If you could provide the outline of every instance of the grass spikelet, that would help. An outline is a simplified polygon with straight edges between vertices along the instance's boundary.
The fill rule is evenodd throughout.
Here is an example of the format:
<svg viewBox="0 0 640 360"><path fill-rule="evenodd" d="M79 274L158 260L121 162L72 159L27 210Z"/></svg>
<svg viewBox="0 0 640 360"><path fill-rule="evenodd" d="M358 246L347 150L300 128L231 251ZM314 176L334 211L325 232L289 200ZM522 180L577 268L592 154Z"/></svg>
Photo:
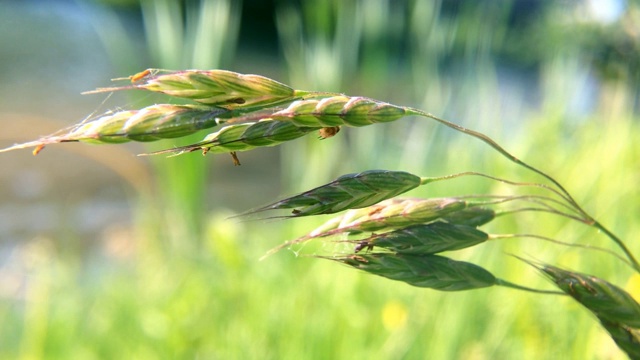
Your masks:
<svg viewBox="0 0 640 360"><path fill-rule="evenodd" d="M421 178L408 172L383 170L371 170L364 172L344 175L327 184L265 206L248 213L251 214L268 210L283 209L293 209L291 217L336 213L345 210L366 207L376 204L381 201L391 198L415 188L421 184Z"/></svg>
<svg viewBox="0 0 640 360"><path fill-rule="evenodd" d="M427 199L407 198L403 199L393 198L368 207L350 210L341 215L331 219L305 236L286 242L279 246L270 250L263 258L268 256L286 247L316 238L346 233L351 234L382 230L392 230L418 224L428 223L439 219L449 213L463 209L468 206L468 202L454 198L437 198Z"/></svg>
<svg viewBox="0 0 640 360"><path fill-rule="evenodd" d="M565 293L573 298L594 314L616 343L632 359L640 359L640 305L624 290L602 279L589 275L565 270L549 265L536 265L528 261L524 260L542 272L548 277Z"/></svg>
<svg viewBox="0 0 640 360"><path fill-rule="evenodd" d="M475 207L470 207L445 215L442 219L447 222L454 224L476 227L483 225L493 220L496 216L496 212L492 209L484 207L474 206Z"/></svg>
<svg viewBox="0 0 640 360"><path fill-rule="evenodd" d="M130 89L140 89L167 94L171 96L189 99L207 105L233 109L251 106L266 106L312 94L306 91L295 90L288 86L279 82L263 76L250 74L242 74L225 70L200 70L164 71L157 69L149 69L129 77L134 84L118 87L100 88L93 91L86 92L86 94L107 92Z"/></svg>
<svg viewBox="0 0 640 360"><path fill-rule="evenodd" d="M333 235L341 233L357 233L367 231L376 231L386 229L393 229L431 222L437 220L450 213L466 208L468 204L466 201L454 198L432 198L428 199L408 198L399 199L395 198L380 202L376 205L359 209L349 210L344 214L328 221L310 233L309 237L316 237Z"/></svg>
<svg viewBox="0 0 640 360"><path fill-rule="evenodd" d="M299 127L289 122L275 121L262 121L254 123L236 124L229 125L214 133L207 135L202 141L195 144L163 150L143 155L154 155L166 153L173 153L173 155L178 155L198 150L202 150L203 154L210 153L221 153L241 151L247 151L259 147L264 147L275 146L287 141L294 140L310 133L318 129L310 127Z"/></svg>
<svg viewBox="0 0 640 360"><path fill-rule="evenodd" d="M81 123L69 129L63 130L35 141L19 144L0 150L2 152L31 147L35 147L34 155L40 152L45 145L64 142L82 142L98 144L116 144L131 141L146 142L179 137L189 135L201 130L214 127L219 123L218 117L230 112L226 109L186 105L179 105L157 104L138 110L121 111L104 115L94 120Z"/></svg>
<svg viewBox="0 0 640 360"><path fill-rule="evenodd" d="M453 224L438 221L434 223L415 225L381 234L375 234L359 242L360 249L364 247L380 247L397 253L418 255L439 253L440 252L457 250L473 246L488 240L490 235L473 227Z"/></svg>
<svg viewBox="0 0 640 360"><path fill-rule="evenodd" d="M405 116L409 115L405 108L363 97L350 97L341 95L328 97L321 99L297 100L290 104L286 109L273 113L270 117L276 120L289 120L299 126L326 127L343 126L360 127L378 123L391 122L399 119Z"/></svg>
<svg viewBox="0 0 640 360"><path fill-rule="evenodd" d="M345 264L369 273L395 280L404 282L414 286L434 289L444 291L456 291L476 289L497 285L497 279L489 272L481 267L467 262L457 261L445 257L434 255L423 255L419 256L402 254L385 253L355 255L336 258L328 258Z"/></svg>
<svg viewBox="0 0 640 360"><path fill-rule="evenodd" d="M640 328L640 305L624 290L602 279L593 276L565 270L549 265L535 266L552 280L561 290L573 298L593 313L600 319L609 322L622 324L632 328Z"/></svg>

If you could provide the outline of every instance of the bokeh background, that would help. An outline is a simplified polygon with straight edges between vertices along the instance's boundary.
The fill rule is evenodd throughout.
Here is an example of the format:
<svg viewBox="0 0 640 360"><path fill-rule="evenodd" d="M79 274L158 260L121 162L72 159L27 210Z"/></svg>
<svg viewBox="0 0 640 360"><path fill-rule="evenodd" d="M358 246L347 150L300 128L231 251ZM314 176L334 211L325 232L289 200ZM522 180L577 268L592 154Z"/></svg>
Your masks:
<svg viewBox="0 0 640 360"><path fill-rule="evenodd" d="M227 156L135 157L137 153L198 140L206 134L148 145L52 145L35 158L27 149L0 155L0 357L29 359L176 358L225 359L551 359L621 359L625 357L586 311L568 299L495 288L449 294L411 287L302 254L330 254L337 245L317 244L257 260L270 248L308 232L327 218L241 222L229 216L326 182L342 174L372 169L404 170L424 176L437 176L470 170L521 181L542 181L512 164L480 142L423 119L404 119L399 122L341 131L336 137L320 142L312 136L277 147L239 154L243 166L235 167ZM632 0L503 0L499 1L449 0L185 1L163 0L1 0L0 13L0 146L31 140L108 110L139 108L160 100L148 94L79 95L84 91L111 84L110 80L150 68L220 68L269 76L300 89L336 91L417 107L487 134L522 159L554 175L598 219L624 239L635 254L640 254L639 234L640 202L639 90L640 72L640 5ZM497 276L527 286L550 289L548 282L510 253L603 277L638 296L638 280L630 269L610 255L535 241L514 239L491 242L450 256L482 265ZM535 233L570 242L614 248L604 236L581 224L538 213L501 218L486 229L494 233ZM413 190L412 196L438 196L488 193L509 194L519 190L487 180L464 178Z"/></svg>

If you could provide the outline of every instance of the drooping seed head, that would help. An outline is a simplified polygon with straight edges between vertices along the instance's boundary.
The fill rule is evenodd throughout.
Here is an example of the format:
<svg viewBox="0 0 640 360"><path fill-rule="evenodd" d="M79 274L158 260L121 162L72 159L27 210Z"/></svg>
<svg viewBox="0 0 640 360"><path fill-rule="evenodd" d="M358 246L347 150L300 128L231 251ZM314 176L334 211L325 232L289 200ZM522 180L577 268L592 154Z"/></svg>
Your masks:
<svg viewBox="0 0 640 360"><path fill-rule="evenodd" d="M622 289L602 279L593 276L565 270L549 265L544 265L537 268L551 279L561 290L575 299L602 320L626 325L636 329L640 328L640 305L626 292Z"/></svg>
<svg viewBox="0 0 640 360"><path fill-rule="evenodd" d="M445 257L434 255L423 255L419 256L403 254L385 253L354 255L333 259L369 273L395 280L404 282L414 286L429 288L444 291L456 291L482 288L496 285L496 278L489 272L481 267L467 262L457 261Z"/></svg>
<svg viewBox="0 0 640 360"><path fill-rule="evenodd" d="M454 224L465 225L469 226L476 227L483 225L491 221L495 218L496 214L494 210L489 208L483 207L475 207L470 207L457 211L451 213L443 216L443 220L450 223Z"/></svg>
<svg viewBox="0 0 640 360"><path fill-rule="evenodd" d="M433 254L445 251L450 251L457 250L473 246L488 240L489 235L473 227L462 225L457 225L439 221L431 223L415 225L395 230L381 234L376 234L362 241L368 246L374 246L384 248L397 253L418 255L427 254Z"/></svg>
<svg viewBox="0 0 640 360"><path fill-rule="evenodd" d="M340 126L344 125L354 127L360 127L370 125L376 123L381 123L394 121L408 115L408 113L405 108L363 97L334 96L321 99L298 100L292 103L285 109L272 114L270 117L276 120L291 121L299 126L327 127Z"/></svg>
<svg viewBox="0 0 640 360"><path fill-rule="evenodd" d="M292 217L334 213L349 209L361 208L373 205L383 200L391 198L408 191L420 185L420 177L406 172L382 170L372 170L364 172L344 175L327 184L268 205L256 210L251 213L277 209L294 209Z"/></svg>
<svg viewBox="0 0 640 360"><path fill-rule="evenodd" d="M359 209L350 210L342 215L330 220L310 233L307 237L327 236L342 233L354 233L366 231L374 231L386 229L395 229L435 221L452 212L463 209L468 205L465 201L454 198L432 198L428 199L408 198L401 199L395 198L383 201L375 205Z"/></svg>
<svg viewBox="0 0 640 360"><path fill-rule="evenodd" d="M146 142L179 137L189 135L201 130L214 127L219 123L217 117L226 114L230 110L198 106L158 104L138 110L129 110L106 114L94 120L83 122L68 129L59 131L52 135L43 137L39 140L16 145L0 150L2 152L31 147L36 147L35 155L46 145L63 142L82 142L98 144L116 144L131 141L137 141Z"/></svg>
<svg viewBox="0 0 640 360"><path fill-rule="evenodd" d="M104 92L134 88L147 90L166 94L171 96L189 99L206 105L222 107L228 109L233 109L253 106L273 104L307 94L305 91L296 91L282 83L260 75L244 74L223 70L189 70L168 72L157 69L150 69L130 77L136 84L120 87L98 89L89 93Z"/></svg>
<svg viewBox="0 0 640 360"><path fill-rule="evenodd" d="M275 146L287 141L293 140L308 134L318 129L317 128L299 127L289 122L275 121L270 120L253 123L235 124L227 125L217 132L207 135L202 141L195 144L159 151L149 154L142 155L152 155L164 153L171 153L177 155L198 150L202 150L205 153L221 153L241 151L247 151L259 147L264 147Z"/></svg>
<svg viewBox="0 0 640 360"><path fill-rule="evenodd" d="M150 106L139 110L123 111L101 117L95 120L83 124L76 128L66 136L67 140L75 140L96 143L119 143L129 141L140 141L145 142L180 137L192 134L198 131L216 126L218 116L229 111L222 109L183 105L174 105L161 104Z"/></svg>

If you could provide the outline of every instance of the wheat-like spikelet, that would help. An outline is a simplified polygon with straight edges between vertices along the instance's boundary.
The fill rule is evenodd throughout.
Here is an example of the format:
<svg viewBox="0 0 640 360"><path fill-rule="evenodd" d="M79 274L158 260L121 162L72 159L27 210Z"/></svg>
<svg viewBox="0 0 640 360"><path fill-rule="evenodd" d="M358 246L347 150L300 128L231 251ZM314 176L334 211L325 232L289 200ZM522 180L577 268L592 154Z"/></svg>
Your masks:
<svg viewBox="0 0 640 360"><path fill-rule="evenodd" d="M453 224L464 225L473 227L477 227L485 224L496 218L496 212L492 209L486 207L476 206L472 206L443 216L442 220Z"/></svg>
<svg viewBox="0 0 640 360"><path fill-rule="evenodd" d="M81 123L69 129L58 132L35 141L19 144L0 150L2 152L31 147L36 147L35 155L47 144L66 142L83 142L99 144L104 144L108 143L115 144L131 141L146 142L179 137L189 135L201 130L214 127L220 122L219 116L227 114L229 110L199 106L158 104L138 110L121 111L104 115L94 120Z"/></svg>
<svg viewBox="0 0 640 360"><path fill-rule="evenodd" d="M427 223L440 219L448 214L464 209L469 205L466 201L455 198L431 198L427 199L411 198L395 198L383 201L375 205L364 208L350 210L339 216L331 219L310 233L308 237L316 237L333 235L341 233L356 233L360 232L396 229L413 225Z"/></svg>
<svg viewBox="0 0 640 360"><path fill-rule="evenodd" d="M440 252L457 250L473 246L488 240L490 235L470 226L453 224L440 221L432 222L434 223L414 225L381 234L375 234L359 242L356 248L356 252L366 247L370 249L374 247L383 248L396 253L420 255L427 254L435 254Z"/></svg>
<svg viewBox="0 0 640 360"><path fill-rule="evenodd" d="M564 292L573 298L595 315L621 349L632 359L640 359L640 305L624 290L604 280L594 276L565 270L549 265L536 265L527 261L547 276Z"/></svg>
<svg viewBox="0 0 640 360"><path fill-rule="evenodd" d="M324 127L343 126L360 127L378 123L391 122L399 119L405 116L410 115L406 108L397 106L387 103L363 97L351 97L340 95L318 99L298 100L293 102L285 109L276 112L270 115L270 118L277 120L289 120L299 126Z"/></svg>
<svg viewBox="0 0 640 360"><path fill-rule="evenodd" d="M403 199L393 198L381 202L375 205L363 208L350 210L341 215L331 219L305 236L286 242L279 246L270 250L263 258L291 245L305 242L315 238L324 237L346 233L351 234L374 231L386 231L429 222L435 221L450 213L464 209L468 206L467 202L459 199L451 198L441 198L425 199L409 198Z"/></svg>
<svg viewBox="0 0 640 360"><path fill-rule="evenodd" d="M414 286L430 288L445 291L456 291L482 288L497 285L497 279L489 272L481 267L467 262L457 261L445 257L434 255L422 255L418 256L404 254L378 253L374 254L351 255L345 257L329 258L370 273L391 279L404 282Z"/></svg>
<svg viewBox="0 0 640 360"><path fill-rule="evenodd" d="M149 69L130 77L134 84L118 87L101 88L85 93L97 93L131 89L140 89L167 94L171 96L189 99L206 105L234 109L252 106L264 106L314 94L306 91L295 90L288 86L279 82L263 76L250 74L242 74L225 70L201 70L165 71L157 69Z"/></svg>
<svg viewBox="0 0 640 360"><path fill-rule="evenodd" d="M549 265L536 266L541 271L546 275L563 291L572 297L601 319L615 323L623 324L636 329L640 328L640 305L626 292L622 289L602 279L593 276L565 270Z"/></svg>
<svg viewBox="0 0 640 360"><path fill-rule="evenodd" d="M277 209L293 209L292 217L334 213L349 209L361 208L376 204L381 201L391 198L415 188L421 184L421 178L408 172L383 170L370 170L364 172L344 175L327 184L265 206L250 212L248 214Z"/></svg>
<svg viewBox="0 0 640 360"><path fill-rule="evenodd" d="M293 140L308 134L319 128L305 127L299 127L289 122L281 121L261 121L256 123L234 124L228 125L216 132L208 135L201 141L195 144L163 150L144 155L153 155L165 153L173 153L173 155L177 155L198 150L202 150L205 153L220 153L242 151L247 151L259 147L264 147L275 146L287 141Z"/></svg>

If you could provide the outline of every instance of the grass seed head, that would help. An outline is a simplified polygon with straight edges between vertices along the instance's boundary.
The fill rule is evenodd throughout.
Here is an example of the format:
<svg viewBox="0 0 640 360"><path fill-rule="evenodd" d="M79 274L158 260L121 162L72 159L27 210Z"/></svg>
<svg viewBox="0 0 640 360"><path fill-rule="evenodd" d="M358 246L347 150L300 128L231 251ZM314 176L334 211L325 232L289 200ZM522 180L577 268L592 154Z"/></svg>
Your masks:
<svg viewBox="0 0 640 360"><path fill-rule="evenodd" d="M31 147L35 147L34 155L40 152L45 145L63 142L82 142L98 144L117 144L132 141L138 141L145 142L180 137L192 134L203 129L212 128L218 124L217 117L229 112L229 110L198 106L158 104L138 110L129 110L106 114L94 120L83 122L68 129L61 130L54 134L47 136L35 141L19 144L0 150L2 152Z"/></svg>
<svg viewBox="0 0 640 360"><path fill-rule="evenodd" d="M494 210L489 208L484 207L480 207L474 206L475 207L470 207L457 211L451 213L444 216L443 219L445 221L453 224L464 225L475 227L483 225L491 221L495 218L496 214Z"/></svg>
<svg viewBox="0 0 640 360"><path fill-rule="evenodd" d="M626 292L620 288L602 279L589 275L568 271L549 265L539 266L539 270L549 277L561 290L572 297L596 315L599 319L615 323L623 324L633 328L640 328L640 305Z"/></svg>
<svg viewBox="0 0 640 360"><path fill-rule="evenodd" d="M168 72L157 69L148 69L128 78L135 84L121 87L103 88L87 93L107 92L134 88L147 90L166 94L171 96L189 99L210 106L215 106L232 109L254 106L263 106L276 103L302 95L308 92L297 91L282 83L260 75L243 74L224 70L189 70Z"/></svg>
<svg viewBox="0 0 640 360"><path fill-rule="evenodd" d="M408 172L381 170L371 170L364 172L344 175L327 184L288 198L279 201L256 210L252 213L268 210L279 209L293 209L293 217L335 213L344 210L370 206L408 191L420 185L421 178Z"/></svg>
<svg viewBox="0 0 640 360"><path fill-rule="evenodd" d="M275 146L287 141L293 140L308 134L318 129L317 128L299 127L289 122L275 121L268 120L254 123L234 124L228 125L216 132L208 135L201 141L195 144L158 151L150 154L172 153L177 155L198 150L202 150L205 153L222 153L251 150L258 147L264 147Z"/></svg>
<svg viewBox="0 0 640 360"><path fill-rule="evenodd" d="M435 255L423 255L419 256L403 254L385 253L355 255L333 259L364 271L391 279L404 282L414 286L430 288L445 291L455 291L475 289L496 285L496 278L488 271L476 265L467 262L457 261L448 258Z"/></svg>
<svg viewBox="0 0 640 360"><path fill-rule="evenodd" d="M418 255L427 254L433 254L445 251L450 251L457 250L473 246L488 240L489 235L473 227L437 221L432 223L426 224L415 225L381 234L377 234L363 240L369 247L374 246L384 248L397 253Z"/></svg>
<svg viewBox="0 0 640 360"><path fill-rule="evenodd" d="M162 104L150 106L139 110L118 112L81 125L69 134L68 138L86 142L103 143L119 143L132 140L145 142L180 137L192 134L198 131L216 126L217 122L216 117L228 110L182 105L171 105Z"/></svg>
<svg viewBox="0 0 640 360"><path fill-rule="evenodd" d="M360 127L378 123L395 121L408 114L405 108L363 97L333 96L322 99L299 100L292 103L285 109L277 112L271 115L272 119L292 121L299 126L332 127L344 125L354 127Z"/></svg>
<svg viewBox="0 0 640 360"><path fill-rule="evenodd" d="M468 205L465 201L454 198L432 198L428 199L408 198L396 198L383 201L375 205L359 209L350 210L339 216L330 220L310 233L309 237L327 236L342 233L355 233L368 231L389 230L435 221L452 212L463 209Z"/></svg>

